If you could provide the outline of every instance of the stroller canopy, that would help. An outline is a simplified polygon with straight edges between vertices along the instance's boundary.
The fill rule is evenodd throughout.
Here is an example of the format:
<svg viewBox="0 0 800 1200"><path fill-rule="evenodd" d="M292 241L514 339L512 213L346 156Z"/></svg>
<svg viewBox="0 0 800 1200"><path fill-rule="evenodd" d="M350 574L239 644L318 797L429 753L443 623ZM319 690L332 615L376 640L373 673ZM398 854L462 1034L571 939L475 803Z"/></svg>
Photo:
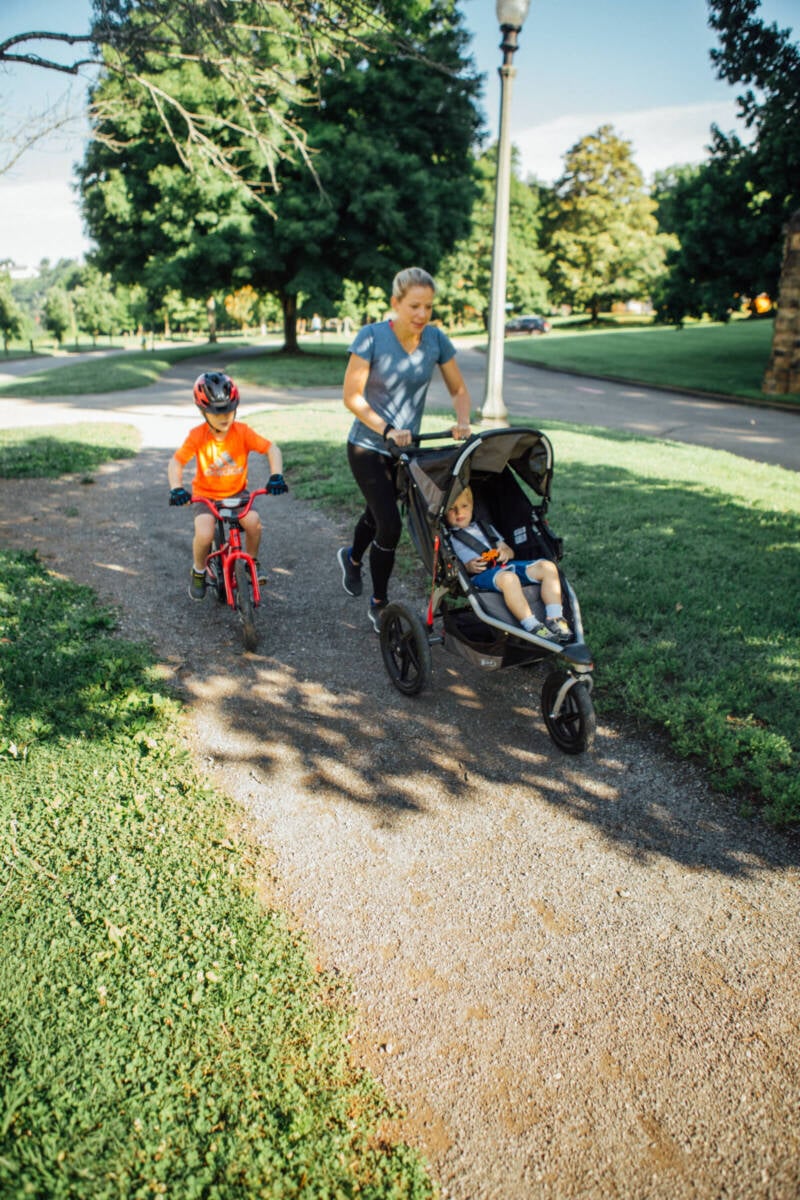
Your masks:
<svg viewBox="0 0 800 1200"><path fill-rule="evenodd" d="M542 432L532 429L515 427L507 429L496 429L474 435L464 443L452 447L416 451L409 458L409 472L414 483L426 500L428 520L439 521L461 491L468 486L474 474L498 475L508 466L545 501L549 501L553 469L552 445Z"/></svg>

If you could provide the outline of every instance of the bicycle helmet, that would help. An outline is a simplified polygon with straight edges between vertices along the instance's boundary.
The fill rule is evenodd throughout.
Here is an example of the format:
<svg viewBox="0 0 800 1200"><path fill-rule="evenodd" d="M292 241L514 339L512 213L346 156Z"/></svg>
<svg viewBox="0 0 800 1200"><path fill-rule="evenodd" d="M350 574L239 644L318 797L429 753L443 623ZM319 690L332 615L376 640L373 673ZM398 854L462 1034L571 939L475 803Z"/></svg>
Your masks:
<svg viewBox="0 0 800 1200"><path fill-rule="evenodd" d="M240 397L237 386L230 377L223 373L217 372L206 372L196 379L193 389L194 402L202 411L218 414L224 414L235 410L238 405Z"/></svg>

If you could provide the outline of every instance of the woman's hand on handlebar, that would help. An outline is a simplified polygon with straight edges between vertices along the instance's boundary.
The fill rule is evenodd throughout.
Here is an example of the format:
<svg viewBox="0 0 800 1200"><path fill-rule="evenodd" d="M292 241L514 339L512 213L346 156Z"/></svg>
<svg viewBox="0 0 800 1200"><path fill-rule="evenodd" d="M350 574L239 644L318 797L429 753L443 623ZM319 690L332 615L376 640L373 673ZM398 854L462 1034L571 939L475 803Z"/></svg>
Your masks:
<svg viewBox="0 0 800 1200"><path fill-rule="evenodd" d="M392 441L398 447L405 447L410 445L413 440L413 436L410 430L406 429L396 429L392 428L386 435L386 442Z"/></svg>
<svg viewBox="0 0 800 1200"><path fill-rule="evenodd" d="M469 423L457 422L452 428L451 433L454 440L465 440L471 436L471 427Z"/></svg>

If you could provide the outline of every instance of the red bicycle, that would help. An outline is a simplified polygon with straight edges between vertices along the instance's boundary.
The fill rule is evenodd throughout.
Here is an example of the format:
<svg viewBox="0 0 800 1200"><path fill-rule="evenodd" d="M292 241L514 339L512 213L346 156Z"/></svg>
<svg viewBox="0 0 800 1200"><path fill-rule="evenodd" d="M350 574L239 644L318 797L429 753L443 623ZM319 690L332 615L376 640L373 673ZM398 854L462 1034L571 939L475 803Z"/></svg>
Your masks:
<svg viewBox="0 0 800 1200"><path fill-rule="evenodd" d="M255 610L260 606L261 596L255 561L243 548L241 520L250 510L255 499L259 496L269 494L267 488L259 488L250 493L245 492L217 504L205 497L192 497L192 503L202 503L208 508L215 520L215 532L211 552L206 561L207 577L220 602L225 602L238 613L241 621L245 650L252 651L257 647L258 637L255 622Z"/></svg>

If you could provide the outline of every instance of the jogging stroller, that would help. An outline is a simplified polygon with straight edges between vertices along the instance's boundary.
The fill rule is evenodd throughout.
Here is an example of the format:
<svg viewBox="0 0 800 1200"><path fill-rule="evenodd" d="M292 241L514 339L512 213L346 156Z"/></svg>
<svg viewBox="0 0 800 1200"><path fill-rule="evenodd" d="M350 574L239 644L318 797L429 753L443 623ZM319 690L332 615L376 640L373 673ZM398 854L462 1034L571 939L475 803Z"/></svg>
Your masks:
<svg viewBox="0 0 800 1200"><path fill-rule="evenodd" d="M526 632L510 613L500 593L476 590L466 569L455 552L444 514L467 485L472 489L477 517L492 524L514 551L515 560L548 558L558 564L562 556L562 541L551 530L546 520L553 470L553 448L544 433L529 428L509 428L479 433L454 446L449 432L417 436L411 447L396 450L399 496L410 538L430 579L431 588L426 617L403 602L390 603L383 614L380 633L381 656L393 685L406 696L419 693L432 681L431 645L438 644L484 671L514 666L549 665L541 693L542 714L550 736L561 750L575 755L589 748L597 724L591 697L593 661L585 642L578 598L559 566L564 614L574 634L567 645ZM542 620L545 615L537 584L530 582L523 589L533 612ZM446 438L450 445L422 449L418 443Z"/></svg>

